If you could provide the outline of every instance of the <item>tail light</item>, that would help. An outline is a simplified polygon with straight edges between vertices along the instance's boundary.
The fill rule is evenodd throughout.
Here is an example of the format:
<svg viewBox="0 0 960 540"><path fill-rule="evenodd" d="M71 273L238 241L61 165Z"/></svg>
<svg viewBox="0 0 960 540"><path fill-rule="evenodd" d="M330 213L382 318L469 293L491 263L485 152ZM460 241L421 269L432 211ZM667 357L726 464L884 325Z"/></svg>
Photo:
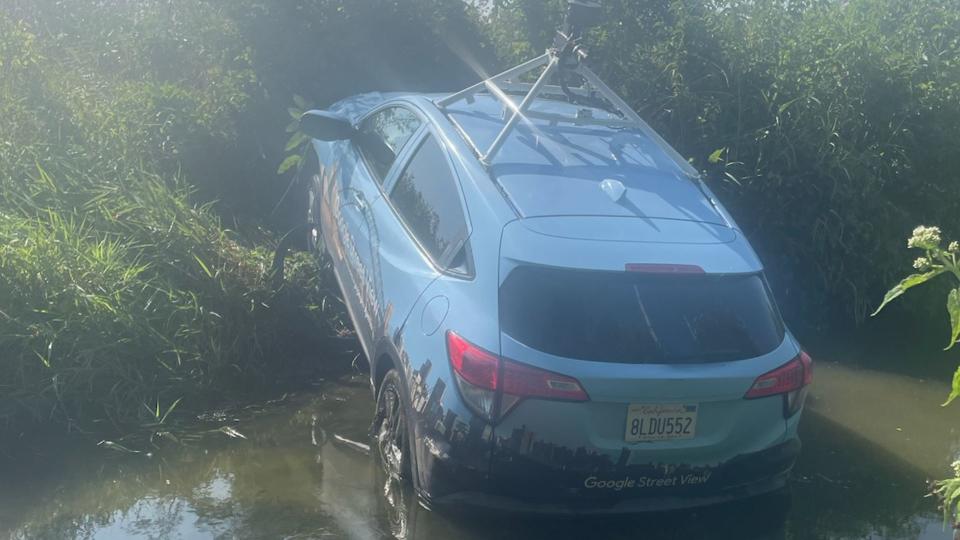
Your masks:
<svg viewBox="0 0 960 540"><path fill-rule="evenodd" d="M801 408L806 396L808 385L812 383L813 369L813 363L811 357L802 350L797 356L784 365L758 377L745 395L745 399L754 399L777 395L784 395L784 415L789 418Z"/></svg>
<svg viewBox="0 0 960 540"><path fill-rule="evenodd" d="M588 401L589 397L575 378L502 358L472 344L452 331L447 332L448 355L462 396L471 408L486 419L493 421L504 416L523 399L532 398L573 401Z"/></svg>

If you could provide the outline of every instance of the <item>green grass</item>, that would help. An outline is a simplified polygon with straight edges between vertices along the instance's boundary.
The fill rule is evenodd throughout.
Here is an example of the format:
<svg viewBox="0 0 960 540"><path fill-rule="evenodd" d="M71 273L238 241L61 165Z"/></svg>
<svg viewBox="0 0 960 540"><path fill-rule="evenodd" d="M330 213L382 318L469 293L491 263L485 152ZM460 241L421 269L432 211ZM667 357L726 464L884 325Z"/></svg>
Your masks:
<svg viewBox="0 0 960 540"><path fill-rule="evenodd" d="M290 281L277 289L267 280L274 236L251 225L244 236L223 227L211 203L199 203L179 163L183 154L212 137L229 141L235 116L243 109L250 72L245 60L195 52L176 79L156 74L156 63L136 65L136 49L126 49L131 65L108 66L88 36L71 41L0 14L0 259L0 433L3 438L40 427L118 435L183 414L205 404L276 382L285 367L306 357L322 364L327 338L343 330L320 282L320 269L306 256L293 263ZM150 32L149 21L163 10L162 2L136 5L144 19L129 32ZM209 39L230 41L230 26L205 7L181 6L209 16L196 24L220 23L225 33ZM105 26L124 14L103 14ZM129 40L133 34L114 33L116 39ZM107 26L90 27L92 37Z"/></svg>
<svg viewBox="0 0 960 540"><path fill-rule="evenodd" d="M13 427L46 421L83 430L123 431L150 420L149 411L186 397L189 405L226 394L233 388L274 380L271 373L289 355L310 353L293 349L286 333L288 326L309 320L319 336L333 319L319 308L325 292L316 285L318 269L303 257L298 264L311 270L291 272L296 281L274 291L267 279L270 250L245 247L224 230L206 207L192 207L184 190L141 170L132 189L102 187L87 190L85 200L72 210L22 206L19 212L0 211L0 389L0 426ZM71 183L37 173L36 181L61 186Z"/></svg>

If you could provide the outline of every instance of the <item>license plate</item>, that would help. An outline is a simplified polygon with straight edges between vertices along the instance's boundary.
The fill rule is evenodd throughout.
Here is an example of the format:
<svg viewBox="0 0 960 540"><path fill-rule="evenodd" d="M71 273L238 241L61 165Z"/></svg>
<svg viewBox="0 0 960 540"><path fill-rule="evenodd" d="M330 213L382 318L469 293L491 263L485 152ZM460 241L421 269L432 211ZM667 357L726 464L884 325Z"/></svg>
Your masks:
<svg viewBox="0 0 960 540"><path fill-rule="evenodd" d="M659 441L668 440L689 439L695 436L698 408L698 404L630 404L628 407L624 440L628 442Z"/></svg>

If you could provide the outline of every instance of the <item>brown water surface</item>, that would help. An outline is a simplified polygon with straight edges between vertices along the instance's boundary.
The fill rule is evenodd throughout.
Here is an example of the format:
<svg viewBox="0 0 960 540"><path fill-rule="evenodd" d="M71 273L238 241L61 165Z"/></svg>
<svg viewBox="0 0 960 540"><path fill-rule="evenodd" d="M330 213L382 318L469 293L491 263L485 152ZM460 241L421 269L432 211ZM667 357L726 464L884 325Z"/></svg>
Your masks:
<svg viewBox="0 0 960 540"><path fill-rule="evenodd" d="M193 539L221 538L478 539L640 538L823 539L901 538L906 539L948 539L933 500L924 497L926 478L943 476L957 449L956 408L939 408L947 390L944 383L820 362L812 395L800 429L805 446L788 493L693 511L651 514L627 519L513 519L500 516L453 517L422 509L408 491L386 480L364 448L373 405L369 389L362 376L319 384L314 391L303 392L279 401L226 412L223 420L248 438L234 439L217 434L186 445L168 445L154 455L129 455L84 445L73 448L57 448L33 462L4 468L0 477L0 538Z"/></svg>

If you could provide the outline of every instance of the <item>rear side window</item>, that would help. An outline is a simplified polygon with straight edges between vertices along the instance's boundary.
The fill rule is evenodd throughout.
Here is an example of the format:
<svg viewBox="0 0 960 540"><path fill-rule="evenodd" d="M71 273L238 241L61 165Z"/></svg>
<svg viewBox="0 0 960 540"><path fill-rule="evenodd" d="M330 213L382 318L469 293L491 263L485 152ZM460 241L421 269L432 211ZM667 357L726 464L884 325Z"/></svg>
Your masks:
<svg viewBox="0 0 960 540"><path fill-rule="evenodd" d="M425 138L398 179L390 194L390 199L403 221L418 241L438 265L448 268L465 241L468 229L461 202L457 182L447 162L445 152L431 134Z"/></svg>
<svg viewBox="0 0 960 540"><path fill-rule="evenodd" d="M369 116L361 123L360 128L362 136L359 142L361 151L369 164L374 170L378 182L382 183L400 151L413 134L417 131L422 123L418 117L411 111L403 107L388 107Z"/></svg>
<svg viewBox="0 0 960 540"><path fill-rule="evenodd" d="M584 360L621 363L700 363L730 361L755 357L773 351L783 340L784 328L763 277L758 274L722 275L669 275L634 272L600 272L527 266L514 269L500 288L500 316L502 330L516 340L535 349L554 355Z"/></svg>

